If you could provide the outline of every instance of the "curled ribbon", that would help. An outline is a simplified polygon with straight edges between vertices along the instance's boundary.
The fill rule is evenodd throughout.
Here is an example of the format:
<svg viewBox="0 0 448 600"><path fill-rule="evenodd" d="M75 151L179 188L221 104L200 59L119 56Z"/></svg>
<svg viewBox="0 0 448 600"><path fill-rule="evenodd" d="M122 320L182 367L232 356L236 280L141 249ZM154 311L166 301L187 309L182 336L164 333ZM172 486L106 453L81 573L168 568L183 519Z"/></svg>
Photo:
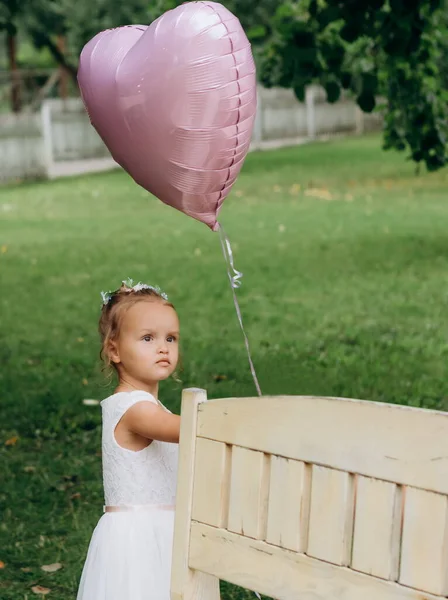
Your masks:
<svg viewBox="0 0 448 600"><path fill-rule="evenodd" d="M227 271L232 291L234 303L239 323L243 334L248 356L251 373L259 396L263 395L262 394L255 369L252 359L250 350L249 341L244 328L241 312L235 290L241 286L241 280L244 275L235 268L233 254L229 239L224 230L223 226L219 222L219 231L221 244L224 257L226 263Z"/></svg>

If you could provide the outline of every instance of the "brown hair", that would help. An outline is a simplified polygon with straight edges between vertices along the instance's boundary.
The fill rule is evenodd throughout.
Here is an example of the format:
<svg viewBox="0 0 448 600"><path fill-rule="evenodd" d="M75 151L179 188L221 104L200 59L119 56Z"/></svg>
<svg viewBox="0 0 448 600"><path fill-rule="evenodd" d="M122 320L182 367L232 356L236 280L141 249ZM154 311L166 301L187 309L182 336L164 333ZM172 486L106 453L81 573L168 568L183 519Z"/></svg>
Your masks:
<svg viewBox="0 0 448 600"><path fill-rule="evenodd" d="M103 370L110 381L115 370L118 376L118 369L115 363L111 361L108 351L108 347L110 343L118 338L120 327L125 313L133 306L140 301L149 300L160 302L175 309L174 305L170 302L158 288L150 287L143 287L136 290L124 281L120 288L103 296L104 301L99 322L99 331L101 342L101 346L100 357L103 363ZM172 377L179 383L181 382L175 372Z"/></svg>

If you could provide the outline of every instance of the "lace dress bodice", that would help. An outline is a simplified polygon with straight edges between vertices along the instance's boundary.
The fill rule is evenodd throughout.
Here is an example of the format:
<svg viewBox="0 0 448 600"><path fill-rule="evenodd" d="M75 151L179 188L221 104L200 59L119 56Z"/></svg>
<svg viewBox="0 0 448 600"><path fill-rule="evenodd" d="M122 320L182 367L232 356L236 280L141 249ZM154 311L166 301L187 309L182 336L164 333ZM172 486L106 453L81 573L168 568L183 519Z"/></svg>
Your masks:
<svg viewBox="0 0 448 600"><path fill-rule="evenodd" d="M121 447L116 440L114 435L116 426L126 411L137 402L145 401L160 404L151 394L143 391L121 392L110 396L101 402L103 422L102 429L102 446L103 480L105 500L105 505L166 504L171 505L175 504L178 458L178 445L155 440L147 447L139 451L134 451Z"/></svg>

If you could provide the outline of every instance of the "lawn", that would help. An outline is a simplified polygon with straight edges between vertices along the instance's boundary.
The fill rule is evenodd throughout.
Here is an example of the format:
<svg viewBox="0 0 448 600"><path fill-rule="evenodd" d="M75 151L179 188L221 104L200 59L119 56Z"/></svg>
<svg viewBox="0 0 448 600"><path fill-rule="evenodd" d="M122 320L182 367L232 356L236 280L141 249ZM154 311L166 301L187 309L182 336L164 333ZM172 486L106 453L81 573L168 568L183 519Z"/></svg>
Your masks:
<svg viewBox="0 0 448 600"><path fill-rule="evenodd" d="M7 600L24 600L34 597L31 587L39 585L50 589L49 599L73 600L90 536L102 510L99 406L85 406L82 399L106 397L111 389L104 382L99 363L97 327L102 291L115 288L125 276L162 286L176 305L181 319L183 358L182 386L206 387L210 397L243 396L255 393L225 271L218 235L150 196L121 171L105 174L0 189L0 272L1 282L0 343L0 516L0 598ZM329 142L251 155L220 216L233 245L237 268L245 274L238 294L262 389L265 394L306 394L344 396L448 410L446 364L448 357L448 172L415 175L415 166L401 155L381 152L378 136ZM179 410L181 385L171 381L161 387L161 399L174 411ZM222 600L249 598L240 590L225 585ZM62 568L53 573L44 572L40 566L61 562Z"/></svg>

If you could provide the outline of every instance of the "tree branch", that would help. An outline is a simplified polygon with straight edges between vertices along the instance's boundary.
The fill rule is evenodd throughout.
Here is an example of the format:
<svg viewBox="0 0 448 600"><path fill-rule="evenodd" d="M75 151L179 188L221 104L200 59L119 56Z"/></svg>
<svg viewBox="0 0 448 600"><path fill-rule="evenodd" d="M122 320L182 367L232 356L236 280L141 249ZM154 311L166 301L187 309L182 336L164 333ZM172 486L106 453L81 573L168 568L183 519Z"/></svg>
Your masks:
<svg viewBox="0 0 448 600"><path fill-rule="evenodd" d="M75 82L77 82L77 67L69 62L66 56L45 32L36 29L30 28L29 31L37 47L47 47L55 61L67 71Z"/></svg>

